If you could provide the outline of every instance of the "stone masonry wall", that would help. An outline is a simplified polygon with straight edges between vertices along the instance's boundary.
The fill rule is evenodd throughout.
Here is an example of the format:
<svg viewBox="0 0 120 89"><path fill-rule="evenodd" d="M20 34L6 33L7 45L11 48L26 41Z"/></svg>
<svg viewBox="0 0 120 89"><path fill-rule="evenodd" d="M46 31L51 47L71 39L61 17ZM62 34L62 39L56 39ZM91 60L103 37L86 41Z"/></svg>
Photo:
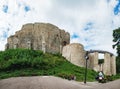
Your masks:
<svg viewBox="0 0 120 89"><path fill-rule="evenodd" d="M27 24L23 25L22 29L21 30L16 32L15 35L9 37L7 41L6 48L6 49L15 48L27 48L37 50L43 50L43 52L57 53L61 53L62 51L63 46L70 43L70 35L69 33L64 31L53 25L48 23L36 23L32 24Z"/></svg>
<svg viewBox="0 0 120 89"><path fill-rule="evenodd" d="M78 66L85 67L85 51L83 45L82 45L78 43L73 43L68 45L67 45L63 47L62 56L63 56L69 61L74 64Z"/></svg>

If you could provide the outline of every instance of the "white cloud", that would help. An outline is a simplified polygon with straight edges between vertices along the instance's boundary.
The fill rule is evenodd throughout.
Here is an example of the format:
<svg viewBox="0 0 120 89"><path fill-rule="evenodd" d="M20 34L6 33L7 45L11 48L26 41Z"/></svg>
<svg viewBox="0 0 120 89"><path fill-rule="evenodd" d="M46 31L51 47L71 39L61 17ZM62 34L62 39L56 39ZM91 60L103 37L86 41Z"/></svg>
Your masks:
<svg viewBox="0 0 120 89"><path fill-rule="evenodd" d="M27 23L40 22L48 22L54 24L60 28L64 29L69 32L72 36L74 33L78 33L76 34L80 36L79 37L74 39L71 39L71 42L78 42L83 44L87 50L94 49L99 49L108 51L116 53L114 52L116 51L112 49L113 42L112 41L112 30L119 27L120 25L120 16L118 15L114 15L114 14L113 10L118 1L112 0L66 0L1 0L0 7L0 37L3 36L3 32L8 28L11 30L9 31L8 32L8 36L9 36L15 33L15 31L20 30L23 24ZM4 41L0 39L0 43L2 42L4 44L0 44L0 51L1 50L3 50L6 42L6 39L4 39ZM7 13L5 13L2 11L3 5L8 5L8 9ZM88 30L83 30L86 28L87 24L88 23L93 23L91 27L90 26ZM25 6L27 6L31 9L27 12L25 10Z"/></svg>

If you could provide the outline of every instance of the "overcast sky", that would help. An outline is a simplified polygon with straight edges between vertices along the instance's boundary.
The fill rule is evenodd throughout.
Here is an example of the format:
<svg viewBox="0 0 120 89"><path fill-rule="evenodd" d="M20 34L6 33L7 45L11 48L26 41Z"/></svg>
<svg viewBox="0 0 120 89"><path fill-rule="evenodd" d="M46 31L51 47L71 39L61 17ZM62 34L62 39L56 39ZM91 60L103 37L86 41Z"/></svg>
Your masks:
<svg viewBox="0 0 120 89"><path fill-rule="evenodd" d="M67 31L71 34L71 43L75 42L83 44L86 50L94 49L98 49L102 50L109 51L115 54L115 50L112 49L113 42L112 41L113 38L112 35L113 30L119 27L120 27L120 0L0 0L0 50L4 50L5 45L9 36L12 35L17 31L21 29L22 25L27 23L42 22L49 23L53 24L57 26L61 29L63 29Z"/></svg>

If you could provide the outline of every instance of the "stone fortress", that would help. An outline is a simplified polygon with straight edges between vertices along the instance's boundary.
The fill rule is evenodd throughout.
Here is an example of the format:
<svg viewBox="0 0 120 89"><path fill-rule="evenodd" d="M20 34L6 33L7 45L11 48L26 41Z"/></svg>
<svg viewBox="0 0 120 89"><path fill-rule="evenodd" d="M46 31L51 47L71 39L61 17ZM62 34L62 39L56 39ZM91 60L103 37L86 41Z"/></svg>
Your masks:
<svg viewBox="0 0 120 89"><path fill-rule="evenodd" d="M22 29L21 30L16 32L15 35L9 37L7 40L8 41L6 45L6 49L15 48L26 48L36 50L42 50L44 52L54 53L58 53L60 52L61 54L63 46L70 43L70 35L69 33L64 31L53 25L48 23L44 24L46 23L36 23L34 24L29 24L23 25Z"/></svg>
<svg viewBox="0 0 120 89"><path fill-rule="evenodd" d="M13 49L20 48L24 48L36 50L42 50L45 54L45 52L54 53L61 53L63 57L64 57L69 61L74 64L78 66L85 67L85 56L86 52L83 45L79 43L71 43L70 45L70 34L64 30L63 29L59 29L58 27L48 23L33 23L35 24L29 23L31 24L27 24L23 25L22 29L16 32L15 35L10 36L7 40L7 43L5 47L5 50L15 48ZM89 58L88 63L88 68L90 68L96 71L104 71L102 72L106 75L115 75L116 73L116 61L115 57L112 53L105 51L93 50L88 52L89 54L88 53ZM98 55L99 53L103 53L104 55L104 63L100 65L98 63Z"/></svg>

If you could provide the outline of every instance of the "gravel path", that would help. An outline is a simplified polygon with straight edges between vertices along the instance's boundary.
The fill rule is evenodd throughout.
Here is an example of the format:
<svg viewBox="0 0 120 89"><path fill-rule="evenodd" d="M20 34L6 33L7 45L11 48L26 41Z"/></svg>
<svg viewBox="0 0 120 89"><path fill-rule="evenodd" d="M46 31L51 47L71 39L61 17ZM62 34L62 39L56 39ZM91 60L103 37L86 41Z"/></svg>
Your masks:
<svg viewBox="0 0 120 89"><path fill-rule="evenodd" d="M71 81L63 79L57 77L49 76L37 76L33 77L21 77L11 78L0 80L0 89L120 89L120 80L117 80L109 83L103 84L102 84L95 82L87 82L87 84L85 84L82 82Z"/></svg>

